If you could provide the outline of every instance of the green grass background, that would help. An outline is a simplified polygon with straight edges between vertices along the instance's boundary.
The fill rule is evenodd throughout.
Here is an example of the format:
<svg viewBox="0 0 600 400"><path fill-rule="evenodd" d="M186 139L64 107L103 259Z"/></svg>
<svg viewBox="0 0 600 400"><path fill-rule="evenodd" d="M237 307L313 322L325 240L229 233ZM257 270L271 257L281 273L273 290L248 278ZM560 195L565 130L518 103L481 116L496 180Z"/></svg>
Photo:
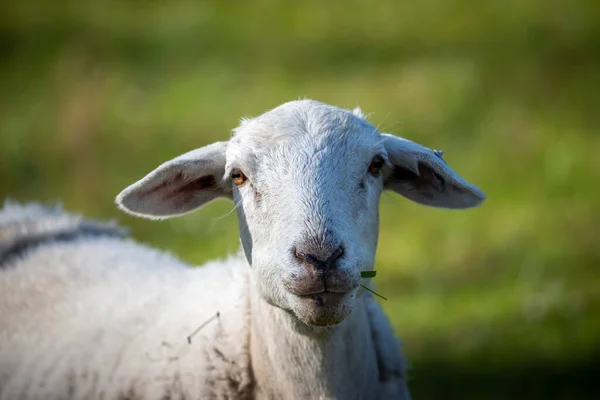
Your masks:
<svg viewBox="0 0 600 400"><path fill-rule="evenodd" d="M117 211L112 200L117 193L162 162L188 150L228 137L242 116L255 116L288 100L307 97L345 107L360 106L381 129L446 151L445 158L462 176L482 188L489 197L483 207L467 211L445 211L418 206L392 193L382 196L380 247L377 256L377 290L390 299L381 303L389 315L412 363L411 383L414 399L465 398L591 398L600 366L600 5L597 1L468 0L376 1L145 1L5 0L0 7L0 196L20 200L63 201L65 206L95 218L118 218L139 239L173 252L194 265L238 249L236 217L229 202L218 201L187 217L158 223L131 218Z"/></svg>

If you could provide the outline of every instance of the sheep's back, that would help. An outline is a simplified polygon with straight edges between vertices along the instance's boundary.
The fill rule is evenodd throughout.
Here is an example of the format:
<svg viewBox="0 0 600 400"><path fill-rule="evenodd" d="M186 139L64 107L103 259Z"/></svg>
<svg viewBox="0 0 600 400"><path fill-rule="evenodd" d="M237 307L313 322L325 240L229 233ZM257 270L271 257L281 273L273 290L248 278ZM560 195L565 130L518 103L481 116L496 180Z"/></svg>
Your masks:
<svg viewBox="0 0 600 400"><path fill-rule="evenodd" d="M29 253L9 268L0 271L0 399L55 398L139 398L148 399L172 397L212 398L218 393L244 393L251 385L248 366L247 343L246 267L242 258L234 257L192 269L172 256L125 239L105 237L101 238L80 238L70 242L49 244ZM187 336L218 312L220 316L212 320L188 342Z"/></svg>

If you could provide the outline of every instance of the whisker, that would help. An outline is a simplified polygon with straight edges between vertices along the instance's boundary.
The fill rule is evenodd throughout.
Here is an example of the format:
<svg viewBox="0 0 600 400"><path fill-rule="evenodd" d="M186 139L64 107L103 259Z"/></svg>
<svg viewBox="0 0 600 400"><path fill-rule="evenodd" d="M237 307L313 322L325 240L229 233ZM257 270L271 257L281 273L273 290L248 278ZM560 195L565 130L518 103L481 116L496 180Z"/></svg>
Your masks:
<svg viewBox="0 0 600 400"><path fill-rule="evenodd" d="M235 211L242 201L242 199L241 199L236 203L234 203L234 205L232 209L223 215L218 217L213 218L213 220L214 222L219 221L225 218Z"/></svg>
<svg viewBox="0 0 600 400"><path fill-rule="evenodd" d="M392 114L391 113L390 111L383 119L383 120L378 123L375 129L376 131L380 131L380 128L388 117Z"/></svg>

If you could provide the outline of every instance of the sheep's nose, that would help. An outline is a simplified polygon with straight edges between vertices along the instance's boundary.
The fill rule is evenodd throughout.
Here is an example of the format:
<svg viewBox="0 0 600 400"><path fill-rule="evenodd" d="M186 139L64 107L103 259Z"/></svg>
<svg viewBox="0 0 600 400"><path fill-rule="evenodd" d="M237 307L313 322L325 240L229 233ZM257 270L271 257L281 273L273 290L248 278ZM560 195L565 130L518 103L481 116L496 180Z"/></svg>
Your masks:
<svg viewBox="0 0 600 400"><path fill-rule="evenodd" d="M295 248L295 255L297 259L305 265L313 268L315 272L322 273L326 271L334 270L337 266L337 262L344 252L343 247L330 245L312 246L300 245Z"/></svg>

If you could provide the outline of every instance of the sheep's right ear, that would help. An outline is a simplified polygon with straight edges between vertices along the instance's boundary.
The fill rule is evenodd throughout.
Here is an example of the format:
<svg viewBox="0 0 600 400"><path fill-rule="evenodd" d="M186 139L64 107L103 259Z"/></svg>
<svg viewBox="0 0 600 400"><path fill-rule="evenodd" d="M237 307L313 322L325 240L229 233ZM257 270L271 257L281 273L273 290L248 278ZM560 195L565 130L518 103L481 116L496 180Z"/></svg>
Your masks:
<svg viewBox="0 0 600 400"><path fill-rule="evenodd" d="M428 206L453 209L463 209L478 206L486 199L486 195L482 191L459 176L442 158L443 152L433 150L409 140L388 134L382 134L385 148L392 167L384 180L385 188L392 190L413 201Z"/></svg>
<svg viewBox="0 0 600 400"><path fill-rule="evenodd" d="M142 179L123 190L116 198L115 203L126 213L146 218L157 219L179 216L195 210L217 198L224 197L231 198L231 189L223 179L225 168L227 142L217 142L212 144L186 153L161 165Z"/></svg>

